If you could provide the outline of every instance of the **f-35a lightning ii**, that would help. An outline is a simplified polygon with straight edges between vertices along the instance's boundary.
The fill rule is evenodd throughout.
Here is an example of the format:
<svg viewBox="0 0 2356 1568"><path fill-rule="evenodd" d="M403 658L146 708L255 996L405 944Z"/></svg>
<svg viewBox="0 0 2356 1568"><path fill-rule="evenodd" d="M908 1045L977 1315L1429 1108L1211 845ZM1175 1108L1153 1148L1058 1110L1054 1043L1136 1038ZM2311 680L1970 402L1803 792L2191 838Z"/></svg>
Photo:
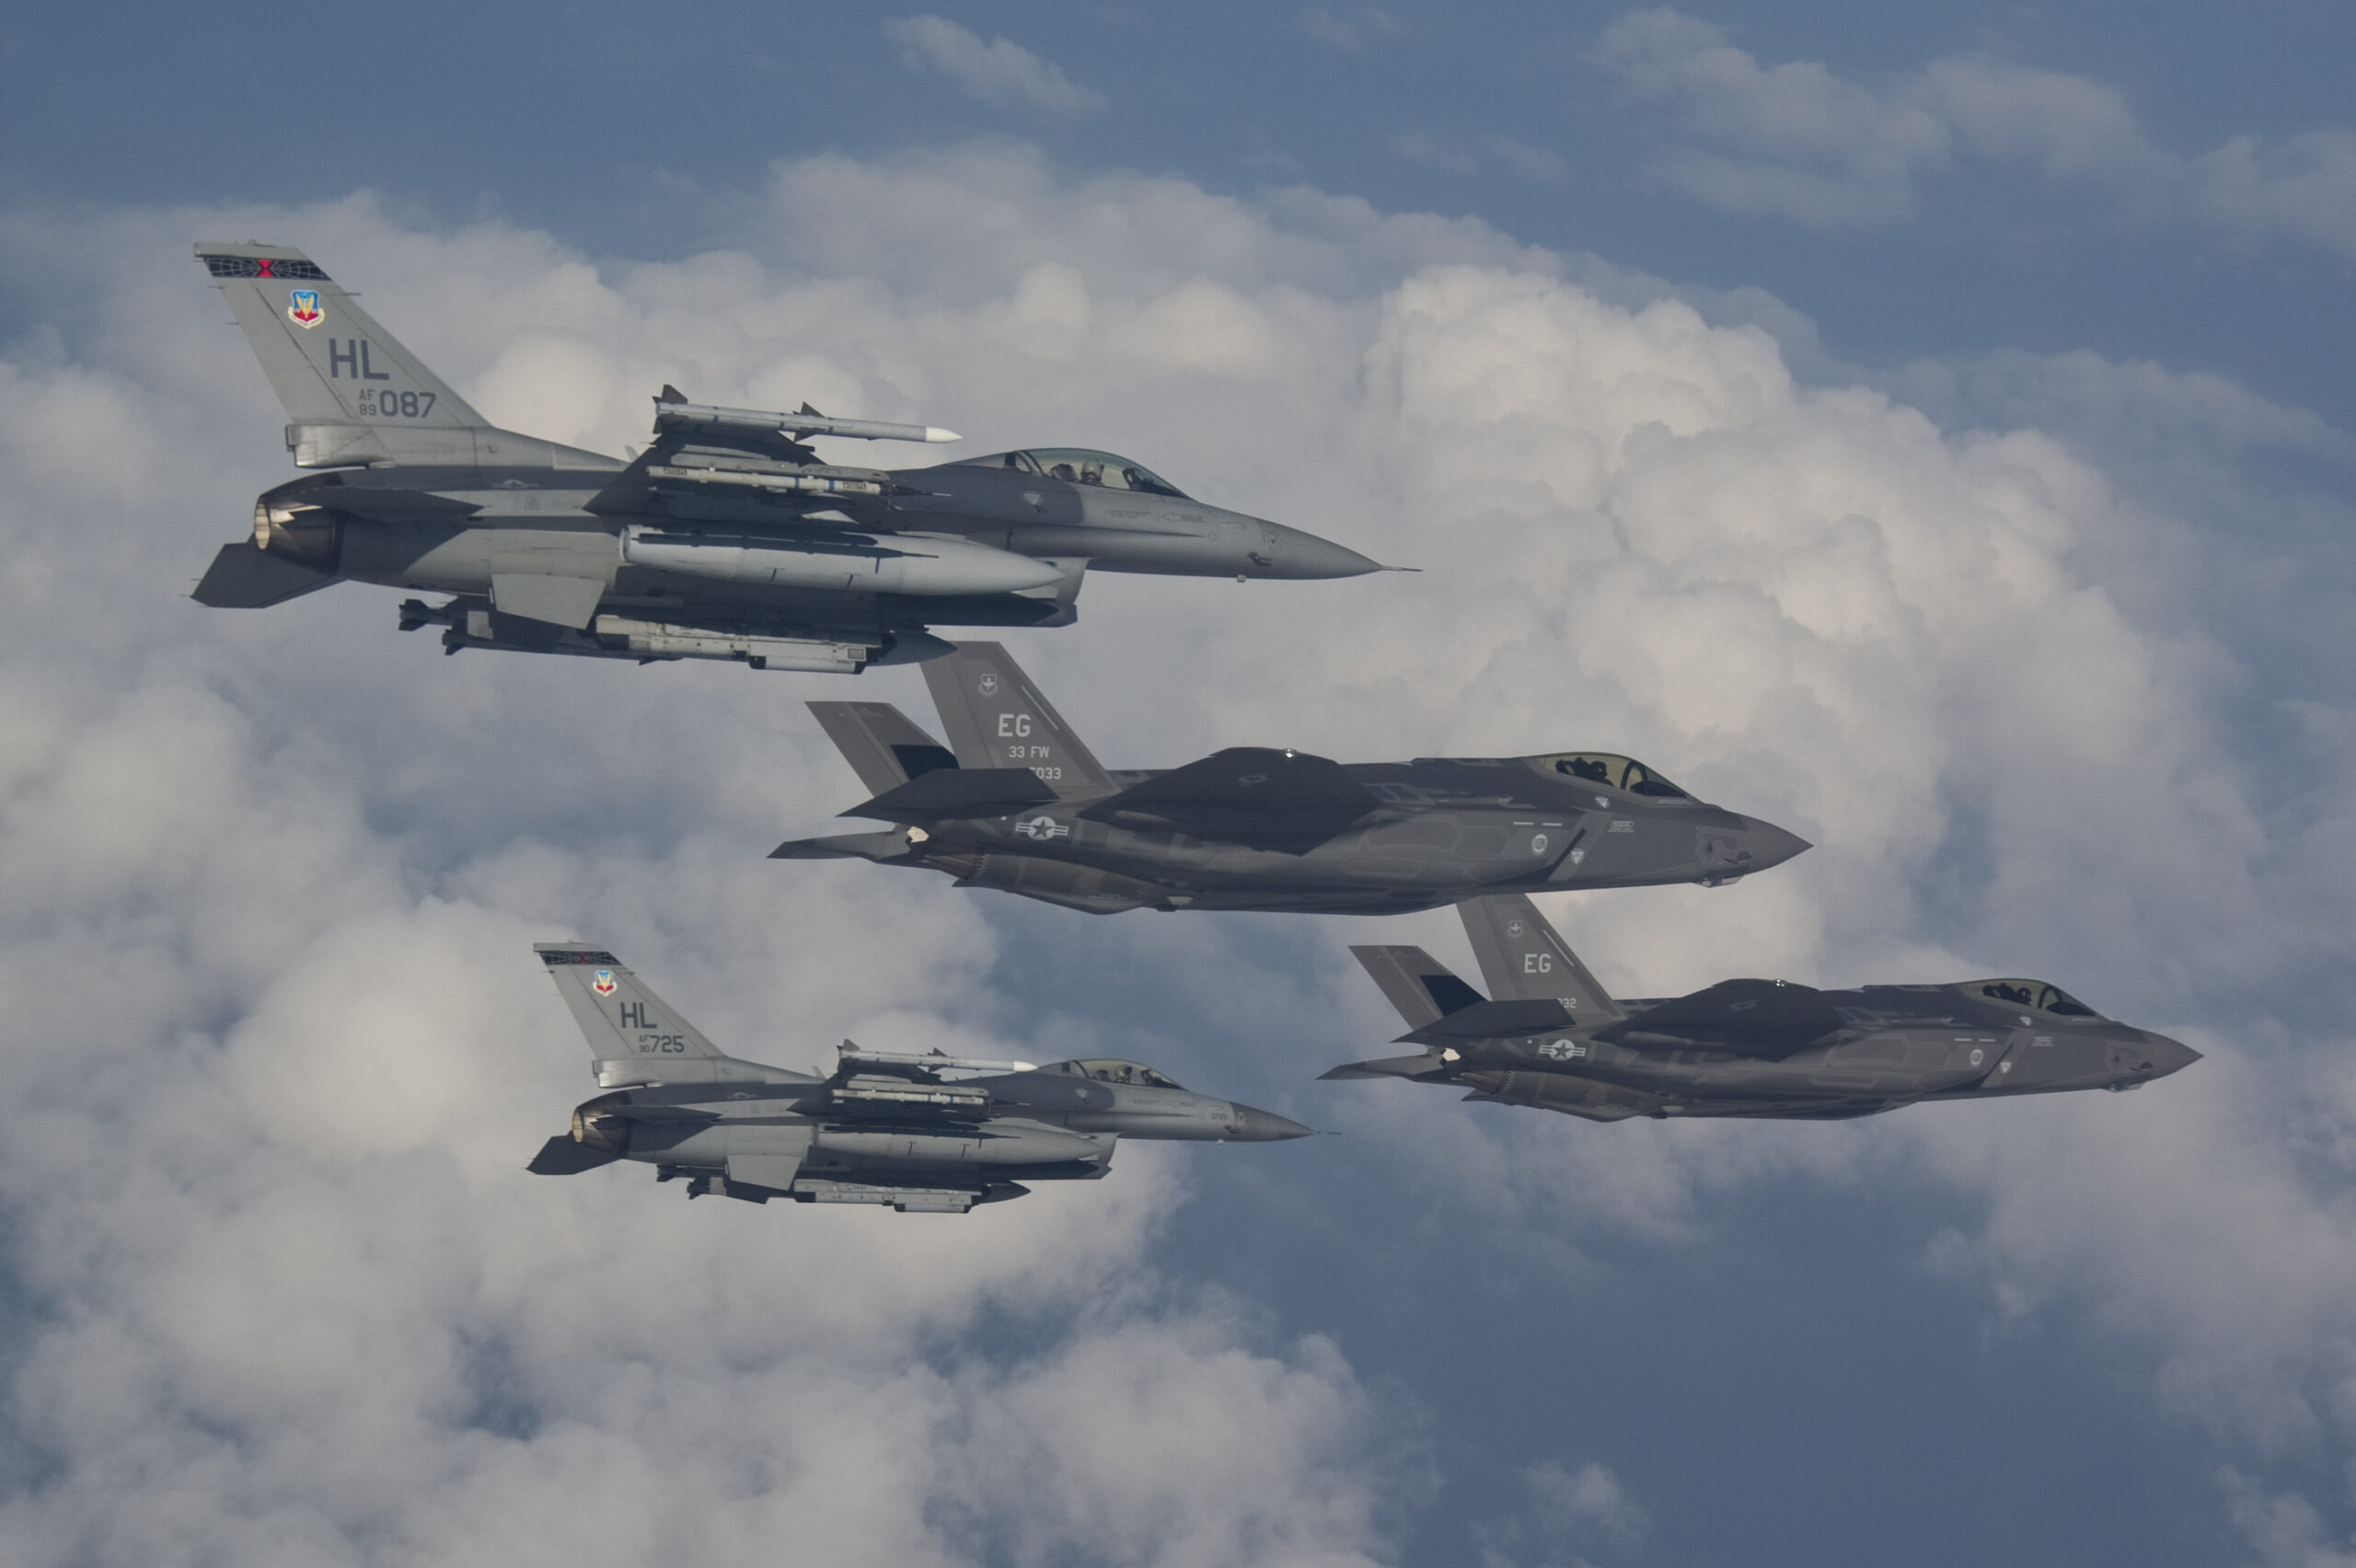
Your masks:
<svg viewBox="0 0 2356 1568"><path fill-rule="evenodd" d="M1486 999L1417 947L1355 947L1351 949L1408 1024L1419 1054L1335 1067L1324 1078L1394 1078L1469 1090L1467 1100L1530 1106L1606 1123L1638 1115L1830 1120L1865 1116L1915 1102L2100 1089L2128 1090L2198 1061L2200 1054L2174 1040L2104 1018L2055 986L2026 977L1823 990L1781 981L1736 978L1676 999L1614 1000L1525 896L1470 900L1459 907L1491 994Z"/></svg>
<svg viewBox="0 0 2356 1568"><path fill-rule="evenodd" d="M1149 1067L1122 1060L1072 1060L1046 1066L861 1052L846 1041L831 1076L790 1071L723 1055L608 953L566 944L535 945L587 1039L601 1094L574 1110L570 1134L550 1137L527 1168L537 1174L573 1174L625 1159L654 1165L658 1182L686 1178L687 1196L884 1205L902 1212L955 1212L1026 1194L1025 1181L1096 1179L1107 1173L1118 1138L1258 1142L1306 1136L1311 1130L1274 1113L1186 1091Z"/></svg>
<svg viewBox="0 0 2356 1568"><path fill-rule="evenodd" d="M922 669L952 744L945 749L889 704L813 701L809 707L875 798L841 813L900 824L887 831L788 842L772 853L785 859L851 858L949 873L963 886L990 887L1100 915L1143 907L1380 914L1421 910L1485 892L1728 882L1790 859L1809 846L1779 827L1698 801L1640 762L1603 752L1345 765L1295 751L1237 746L1172 770L1113 771L1103 768L999 644L964 643Z"/></svg>
<svg viewBox="0 0 2356 1568"><path fill-rule="evenodd" d="M257 501L252 537L222 548L193 596L214 607L265 607L342 580L452 594L400 606L403 628L441 624L445 651L486 648L642 660L724 659L768 669L842 672L931 657L944 649L928 627L1068 625L1085 571L1288 579L1345 577L1380 570L1374 561L1316 536L1195 501L1133 460L1082 448L1015 451L899 472L822 463L807 438L954 442L955 432L922 426L692 404L668 386L656 401L654 443L630 463L493 427L380 327L302 252L283 246L202 242L195 246L288 413L285 440L296 467L328 470L277 486Z"/></svg>

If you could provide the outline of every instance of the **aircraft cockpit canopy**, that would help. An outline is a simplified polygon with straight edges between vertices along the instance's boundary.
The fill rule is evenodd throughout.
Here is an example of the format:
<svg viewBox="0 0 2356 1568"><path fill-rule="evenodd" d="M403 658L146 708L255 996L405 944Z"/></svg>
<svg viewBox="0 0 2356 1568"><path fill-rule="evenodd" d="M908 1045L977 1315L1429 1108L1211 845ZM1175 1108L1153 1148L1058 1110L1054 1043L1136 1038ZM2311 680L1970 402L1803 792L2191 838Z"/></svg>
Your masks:
<svg viewBox="0 0 2356 1568"><path fill-rule="evenodd" d="M1086 1078L1101 1082L1127 1085L1139 1085L1174 1090L1180 1087L1160 1072L1140 1064L1120 1059L1066 1060L1047 1067L1045 1071Z"/></svg>
<svg viewBox="0 0 2356 1568"><path fill-rule="evenodd" d="M1030 475L1115 490L1124 490L1184 499L1184 493L1139 464L1112 453L1088 449L1034 449L1026 451L1013 451L972 459L973 466L1011 468Z"/></svg>
<svg viewBox="0 0 2356 1568"><path fill-rule="evenodd" d="M2028 978L2005 978L1977 981L1965 985L1965 991L2001 1004L2024 1008L2062 1016L2093 1018L2101 1016L2055 986Z"/></svg>
<svg viewBox="0 0 2356 1568"><path fill-rule="evenodd" d="M1546 755L1524 759L1537 771L1573 783L1588 782L1647 798L1688 799L1688 793L1634 759L1615 754L1580 753Z"/></svg>

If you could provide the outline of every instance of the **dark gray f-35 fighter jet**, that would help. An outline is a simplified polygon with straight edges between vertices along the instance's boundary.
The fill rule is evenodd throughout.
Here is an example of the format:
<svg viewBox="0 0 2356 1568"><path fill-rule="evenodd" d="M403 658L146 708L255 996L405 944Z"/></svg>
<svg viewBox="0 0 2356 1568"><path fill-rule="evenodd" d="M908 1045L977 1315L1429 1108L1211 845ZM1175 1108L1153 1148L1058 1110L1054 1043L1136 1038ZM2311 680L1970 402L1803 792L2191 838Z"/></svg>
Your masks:
<svg viewBox="0 0 2356 1568"><path fill-rule="evenodd" d="M1467 1100L1530 1106L1606 1123L1638 1115L1832 1120L1867 1115L1917 1102L2099 1089L2128 1090L2198 1061L2200 1054L2174 1040L2104 1018L2051 984L2025 977L1826 990L1779 981L1737 978L1680 998L1614 1000L1524 896L1469 900L1459 907L1491 994L1487 999L1416 947L1354 947L1352 951L1412 1028L1401 1040L1423 1047L1416 1055L1341 1066L1324 1078L1393 1078L1469 1090Z"/></svg>
<svg viewBox="0 0 2356 1568"><path fill-rule="evenodd" d="M1186 1091L1149 1067L1122 1060L1071 1060L1047 1066L861 1052L846 1041L833 1074L799 1073L724 1055L609 953L563 943L535 946L587 1039L601 1094L575 1109L570 1133L550 1138L527 1167L537 1174L575 1174L625 1159L654 1165L658 1181L685 1179L687 1196L722 1195L745 1200L886 1205L901 1212L954 1212L1025 1194L1024 1182L1097 1179L1107 1173L1118 1138L1267 1142L1307 1136L1312 1130L1271 1113Z"/></svg>
<svg viewBox="0 0 2356 1568"><path fill-rule="evenodd" d="M403 628L440 624L445 651L487 648L641 660L722 659L768 669L842 672L931 657L944 649L927 627L1068 625L1086 571L1286 579L1347 577L1380 569L1358 553L1301 531L1200 502L1131 460L1096 450L1037 448L895 472L821 463L808 437L954 442L955 433L930 427L692 404L667 386L657 399L653 444L629 463L491 426L299 251L284 246L202 241L195 247L287 411L286 443L296 467L325 470L273 488L257 501L252 537L222 548L194 595L217 607L266 607L341 581L357 581L454 595L401 605Z"/></svg>
<svg viewBox="0 0 2356 1568"><path fill-rule="evenodd" d="M1232 747L1173 770L1103 769L999 644L964 643L922 669L951 742L946 749L889 704L814 701L809 707L875 798L843 813L899 824L887 831L788 842L772 853L782 859L854 858L949 873L963 886L986 886L1099 915L1143 907L1379 914L1421 910L1487 892L1728 882L1790 859L1809 846L1784 829L1701 802L1632 758L1600 752L1345 765L1308 754L1259 747Z"/></svg>

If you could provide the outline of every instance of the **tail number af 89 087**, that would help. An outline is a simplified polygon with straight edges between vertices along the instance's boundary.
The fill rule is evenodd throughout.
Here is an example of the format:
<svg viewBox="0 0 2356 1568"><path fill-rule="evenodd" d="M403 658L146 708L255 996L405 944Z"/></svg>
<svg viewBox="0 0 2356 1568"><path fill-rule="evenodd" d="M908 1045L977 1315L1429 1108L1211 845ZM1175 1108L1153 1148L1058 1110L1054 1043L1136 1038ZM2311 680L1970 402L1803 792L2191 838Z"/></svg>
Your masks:
<svg viewBox="0 0 2356 1568"><path fill-rule="evenodd" d="M358 396L358 411L364 417L416 419L429 416L436 396L429 392L364 389Z"/></svg>

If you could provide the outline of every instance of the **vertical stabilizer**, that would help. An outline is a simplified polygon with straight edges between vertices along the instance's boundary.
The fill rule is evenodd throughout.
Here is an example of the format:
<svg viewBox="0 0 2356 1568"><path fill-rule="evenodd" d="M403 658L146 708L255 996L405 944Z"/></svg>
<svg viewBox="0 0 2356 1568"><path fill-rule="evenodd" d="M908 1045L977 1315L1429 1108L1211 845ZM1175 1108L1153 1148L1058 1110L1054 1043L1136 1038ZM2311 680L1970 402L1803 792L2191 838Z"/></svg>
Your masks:
<svg viewBox="0 0 2356 1568"><path fill-rule="evenodd" d="M926 662L921 668L960 766L966 768L1031 768L1061 799L1086 799L1112 793L1114 787L1102 767L999 643L957 643L952 655Z"/></svg>
<svg viewBox="0 0 2356 1568"><path fill-rule="evenodd" d="M199 241L194 247L288 414L287 443L298 467L405 463L618 468L620 463L494 427L370 317L317 264L293 247L248 242Z"/></svg>
<svg viewBox="0 0 2356 1568"><path fill-rule="evenodd" d="M881 795L925 773L957 766L957 758L893 705L871 702L812 701L806 705L872 795Z"/></svg>
<svg viewBox="0 0 2356 1568"><path fill-rule="evenodd" d="M1580 1024L1597 1024L1626 1016L1527 896L1513 894L1467 900L1457 906L1492 997L1498 1000L1558 999Z"/></svg>
<svg viewBox="0 0 2356 1568"><path fill-rule="evenodd" d="M1351 951L1412 1030L1422 1030L1449 1014L1481 1003L1484 999L1472 986L1418 947L1387 946L1352 946Z"/></svg>
<svg viewBox="0 0 2356 1568"><path fill-rule="evenodd" d="M723 1054L641 983L610 953L572 944L534 944L585 1037L599 1081L607 1087L661 1080L681 1075L666 1069L691 1061L726 1060Z"/></svg>

